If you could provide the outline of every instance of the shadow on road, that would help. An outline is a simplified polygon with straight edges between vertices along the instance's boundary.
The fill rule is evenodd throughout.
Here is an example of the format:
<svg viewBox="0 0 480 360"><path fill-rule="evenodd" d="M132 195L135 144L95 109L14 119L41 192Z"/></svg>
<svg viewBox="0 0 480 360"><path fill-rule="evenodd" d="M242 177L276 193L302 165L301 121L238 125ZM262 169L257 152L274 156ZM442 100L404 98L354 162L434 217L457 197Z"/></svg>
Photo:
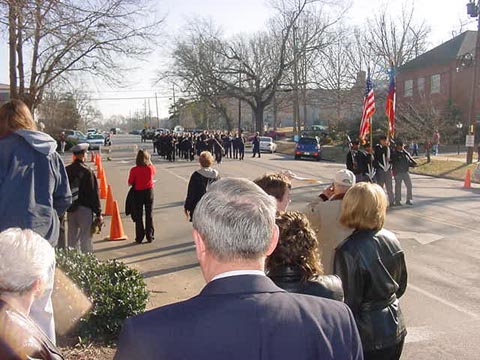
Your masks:
<svg viewBox="0 0 480 360"><path fill-rule="evenodd" d="M199 263L195 263L193 264L188 264L180 266L172 267L170 268L157 270L153 271L149 271L142 274L144 278L149 278L161 275L164 275L180 271L194 268L199 267Z"/></svg>
<svg viewBox="0 0 480 360"><path fill-rule="evenodd" d="M140 252L135 252L131 254L121 256L115 258L118 260L139 256L151 254L166 251L179 249L193 246L194 244L193 240L191 241L179 244L172 245L159 248L154 248L146 251ZM135 245L138 246L140 245Z"/></svg>
<svg viewBox="0 0 480 360"><path fill-rule="evenodd" d="M181 254L191 252L195 252L195 247L193 246L194 247L179 250L159 255L148 257L143 258L138 260L127 261L124 263L129 264L138 264L138 263L162 258Z"/></svg>

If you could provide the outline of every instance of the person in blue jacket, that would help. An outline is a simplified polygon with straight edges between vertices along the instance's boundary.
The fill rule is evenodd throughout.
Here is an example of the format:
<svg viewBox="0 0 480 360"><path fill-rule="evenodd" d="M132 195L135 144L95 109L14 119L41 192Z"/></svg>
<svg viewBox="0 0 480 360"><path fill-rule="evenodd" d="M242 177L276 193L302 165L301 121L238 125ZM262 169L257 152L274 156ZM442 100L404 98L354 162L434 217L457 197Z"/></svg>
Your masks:
<svg viewBox="0 0 480 360"><path fill-rule="evenodd" d="M48 241L52 247L57 245L60 225L59 216L63 215L71 203L71 193L65 168L61 156L56 152L57 144L53 138L37 129L31 113L27 106L21 100L12 100L0 107L0 232L12 227L33 230ZM47 288L43 296L37 299L32 306L31 316L51 339L55 343L55 337L51 296L53 285L54 266L51 270Z"/></svg>

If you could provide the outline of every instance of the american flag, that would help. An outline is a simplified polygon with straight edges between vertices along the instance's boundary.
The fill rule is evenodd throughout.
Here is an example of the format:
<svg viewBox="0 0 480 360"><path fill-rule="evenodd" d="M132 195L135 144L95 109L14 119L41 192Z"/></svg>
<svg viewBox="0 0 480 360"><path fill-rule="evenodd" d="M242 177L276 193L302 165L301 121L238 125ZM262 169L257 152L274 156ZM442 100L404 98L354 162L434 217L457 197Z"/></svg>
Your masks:
<svg viewBox="0 0 480 360"><path fill-rule="evenodd" d="M390 138L393 138L395 133L395 105L396 101L395 80L395 74L394 65L393 61L390 61L389 80L390 80L389 85L389 89L386 104L386 113L388 120L388 127L389 131L388 133Z"/></svg>
<svg viewBox="0 0 480 360"><path fill-rule="evenodd" d="M366 83L365 95L364 97L362 117L361 120L359 138L364 142L366 137L370 130L371 122L370 120L375 112L375 103L373 87L370 75L370 68L368 68Z"/></svg>

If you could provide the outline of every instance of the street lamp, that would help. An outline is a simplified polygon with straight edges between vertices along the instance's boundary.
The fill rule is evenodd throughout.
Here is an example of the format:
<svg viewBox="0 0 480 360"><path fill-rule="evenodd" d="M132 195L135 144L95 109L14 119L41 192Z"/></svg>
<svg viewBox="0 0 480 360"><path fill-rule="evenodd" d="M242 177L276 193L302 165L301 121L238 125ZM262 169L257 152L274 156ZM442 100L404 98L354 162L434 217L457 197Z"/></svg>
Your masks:
<svg viewBox="0 0 480 360"><path fill-rule="evenodd" d="M476 111L479 109L476 109L476 97L477 99L476 92L478 84L477 78L478 76L478 64L480 61L480 15L479 7L480 3L480 0L477 0L477 4L474 0L470 0L467 4L467 14L471 17L477 18L478 22L477 27L476 43L475 50L475 55L473 63L473 72L472 89L470 103L470 124L468 134L475 136L476 128ZM474 146L468 146L467 149L466 163L470 165L473 161L473 154Z"/></svg>
<svg viewBox="0 0 480 360"><path fill-rule="evenodd" d="M461 137L461 133L460 133L463 126L463 123L459 122L456 125L458 136L458 141L457 154L460 154L460 145Z"/></svg>

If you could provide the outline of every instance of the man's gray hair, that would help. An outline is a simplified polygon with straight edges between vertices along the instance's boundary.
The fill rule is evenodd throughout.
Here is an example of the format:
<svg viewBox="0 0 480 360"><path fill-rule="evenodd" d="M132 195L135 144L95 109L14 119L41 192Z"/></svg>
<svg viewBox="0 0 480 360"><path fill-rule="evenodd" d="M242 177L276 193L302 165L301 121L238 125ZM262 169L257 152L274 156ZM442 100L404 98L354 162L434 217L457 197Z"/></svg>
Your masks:
<svg viewBox="0 0 480 360"><path fill-rule="evenodd" d="M232 178L224 178L212 184L196 206L193 217L193 226L201 235L209 251L220 261L243 260L251 260L258 259L264 256L269 247L275 222L276 208L276 200L267 194L258 186L248 179Z"/></svg>
<svg viewBox="0 0 480 360"><path fill-rule="evenodd" d="M49 271L55 261L55 253L53 248L46 240L36 233L31 230L23 230L19 228L10 228L0 233L0 293L6 292L13 293L22 293L30 290L36 280L47 280Z"/></svg>

